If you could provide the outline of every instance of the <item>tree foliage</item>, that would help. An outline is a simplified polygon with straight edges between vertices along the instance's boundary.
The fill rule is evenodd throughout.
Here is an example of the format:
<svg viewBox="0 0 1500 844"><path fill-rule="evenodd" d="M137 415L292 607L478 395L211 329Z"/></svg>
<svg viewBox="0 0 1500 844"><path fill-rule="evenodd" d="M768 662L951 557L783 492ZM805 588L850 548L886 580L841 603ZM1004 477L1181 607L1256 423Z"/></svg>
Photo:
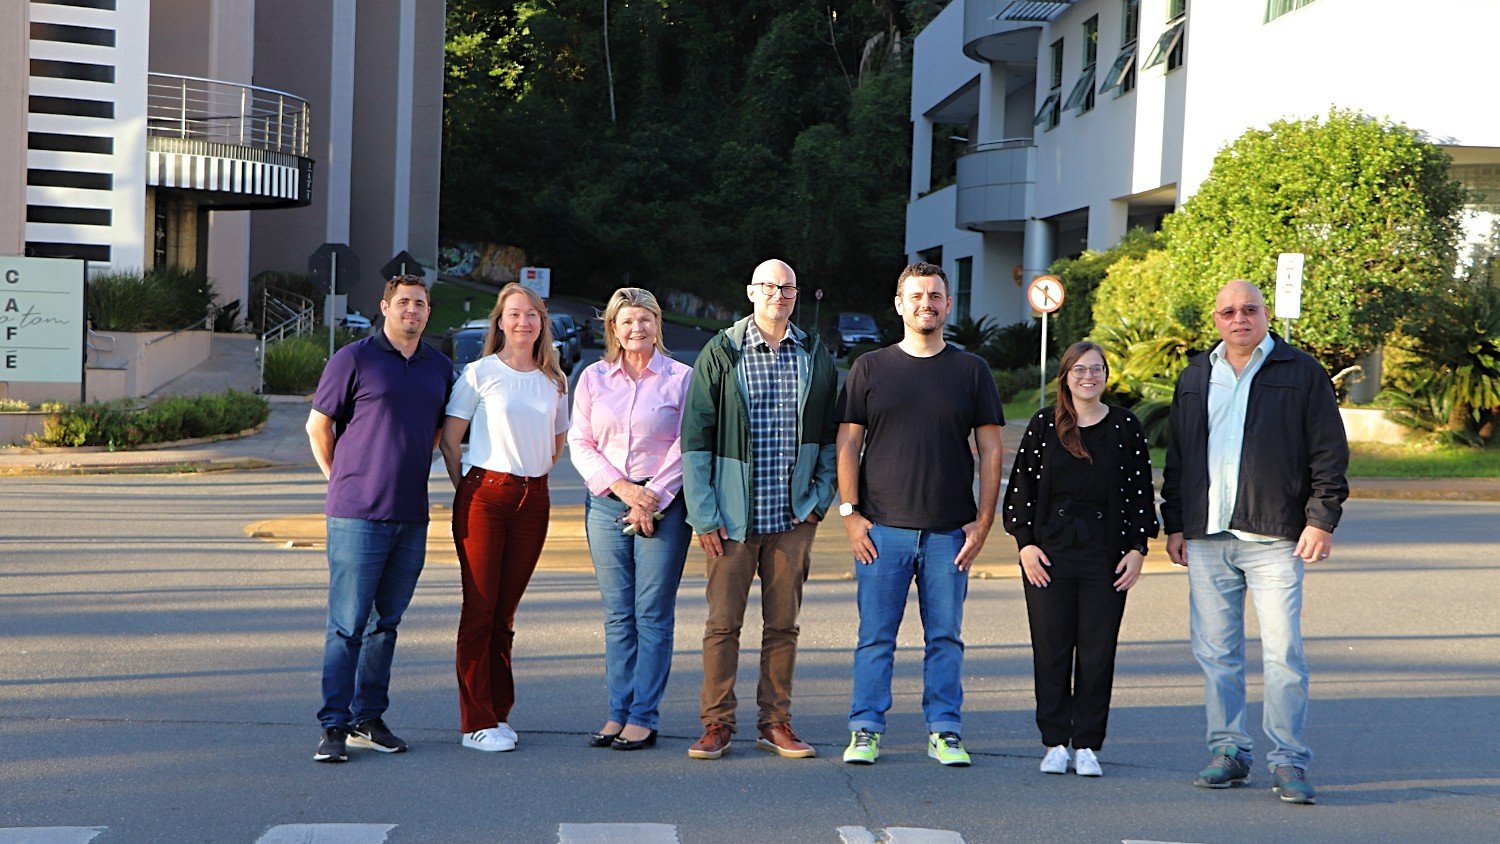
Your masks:
<svg viewBox="0 0 1500 844"><path fill-rule="evenodd" d="M1450 156L1409 127L1334 108L1324 118L1278 121L1266 129L1248 131L1218 154L1209 176L1179 211L1169 216L1164 225L1171 314L1195 311L1200 336L1214 337L1209 306L1218 287L1238 277L1259 283L1274 307L1277 254L1296 251L1306 254L1300 319L1295 324L1295 341L1336 373L1382 343L1387 334L1452 271L1464 192L1450 177Z"/></svg>
<svg viewBox="0 0 1500 844"><path fill-rule="evenodd" d="M803 286L826 289L823 311L872 310L901 264L909 153L910 36L942 7L936 0L846 0L814 3L798 0L600 2L595 0L449 0L442 225L444 239L502 242L521 246L533 262L553 267L553 286L564 292L599 295L625 282L681 290L740 306L744 281L755 262L782 255L798 270ZM606 46L604 8L610 16Z"/></svg>
<svg viewBox="0 0 1500 844"><path fill-rule="evenodd" d="M1133 228L1115 245L1104 251L1087 250L1077 257L1057 259L1048 270L1060 278L1067 293L1066 305L1054 315L1052 326L1058 349L1065 349L1072 344L1090 335L1094 326L1094 303L1096 291L1112 265L1123 258L1142 259L1148 252L1161 248L1160 235L1138 228Z"/></svg>

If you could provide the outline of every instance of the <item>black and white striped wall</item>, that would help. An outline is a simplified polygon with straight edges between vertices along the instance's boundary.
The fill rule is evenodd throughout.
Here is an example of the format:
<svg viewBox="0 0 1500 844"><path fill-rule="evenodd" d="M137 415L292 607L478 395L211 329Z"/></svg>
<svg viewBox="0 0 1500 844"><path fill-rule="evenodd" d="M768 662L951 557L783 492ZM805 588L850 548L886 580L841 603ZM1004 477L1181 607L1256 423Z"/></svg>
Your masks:
<svg viewBox="0 0 1500 844"><path fill-rule="evenodd" d="M29 0L25 251L32 256L81 258L119 268L140 267L144 262L146 173L139 163L146 159L146 67L149 37L149 0Z"/></svg>

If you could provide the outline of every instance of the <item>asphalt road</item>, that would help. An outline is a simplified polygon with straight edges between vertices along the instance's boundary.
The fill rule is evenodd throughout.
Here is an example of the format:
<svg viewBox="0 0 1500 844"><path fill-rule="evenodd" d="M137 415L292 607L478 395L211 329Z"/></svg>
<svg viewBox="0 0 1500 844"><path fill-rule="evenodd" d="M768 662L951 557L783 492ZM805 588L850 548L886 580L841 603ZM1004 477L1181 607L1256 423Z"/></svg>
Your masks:
<svg viewBox="0 0 1500 844"><path fill-rule="evenodd" d="M757 623L747 624L740 715L746 725L729 758L716 762L688 760L685 747L697 736L698 640L704 617L702 557L693 553L680 596L676 658L657 749L630 754L586 748L582 735L603 721L601 610L589 575L547 574L536 578L521 607L516 648L520 702L511 720L523 738L514 754L481 754L459 747L452 655L459 603L457 567L430 564L402 628L389 721L413 746L400 757L359 751L348 765L313 764L326 573L321 553L270 545L243 535L247 522L320 509L323 487L310 471L281 470L189 476L8 478L0 486L0 827L97 827L96 842L339 840L332 831L278 838L266 831L288 824L377 824L389 841L557 842L563 823L657 823L682 842L835 842L840 828L949 830L967 841L1493 841L1500 816L1500 746L1491 724L1500 708L1499 504L1352 501L1331 559L1311 574L1305 619L1315 695L1309 730L1320 806L1295 808L1274 800L1263 768L1253 788L1207 793L1189 784L1203 762L1201 680L1187 645L1186 580L1179 574L1152 574L1133 591L1124 626L1110 739L1101 755L1107 775L1098 781L1039 774L1023 601L1017 580L973 580L966 615L966 741L976 760L972 769L944 769L924 757L920 714L920 626L911 609L897 662L896 704L880 763L868 769L842 765L854 620L852 583L820 580L808 584L795 704L797 730L821 752L816 760L783 760L756 750L751 735ZM556 496L579 494L576 482L559 482ZM0 831L0 841L43 840Z"/></svg>

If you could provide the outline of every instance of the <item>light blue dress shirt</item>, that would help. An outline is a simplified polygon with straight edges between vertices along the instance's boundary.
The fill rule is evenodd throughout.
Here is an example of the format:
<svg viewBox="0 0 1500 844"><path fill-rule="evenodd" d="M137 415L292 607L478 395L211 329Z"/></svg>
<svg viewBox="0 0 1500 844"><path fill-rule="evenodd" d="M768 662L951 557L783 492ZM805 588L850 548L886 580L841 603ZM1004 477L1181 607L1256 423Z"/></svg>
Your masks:
<svg viewBox="0 0 1500 844"><path fill-rule="evenodd" d="M1240 539L1259 542L1274 541L1278 538L1229 528L1236 503L1248 402L1254 377L1275 345L1269 333L1252 353L1250 359L1238 376L1226 358L1224 342L1219 343L1209 354L1211 370L1208 398L1208 466L1209 480L1206 536L1228 531Z"/></svg>

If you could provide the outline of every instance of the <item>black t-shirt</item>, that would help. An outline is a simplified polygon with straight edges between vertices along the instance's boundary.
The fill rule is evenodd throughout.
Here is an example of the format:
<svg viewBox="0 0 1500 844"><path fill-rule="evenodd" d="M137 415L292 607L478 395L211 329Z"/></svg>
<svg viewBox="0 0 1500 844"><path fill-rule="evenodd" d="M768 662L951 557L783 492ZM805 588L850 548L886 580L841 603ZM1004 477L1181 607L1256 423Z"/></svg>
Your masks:
<svg viewBox="0 0 1500 844"><path fill-rule="evenodd" d="M862 355L852 366L839 400L840 420L865 426L864 451L860 469L858 510L873 522L884 526L928 530L954 530L974 520L977 512L973 491L975 465L968 437L977 426L1004 424L1000 397L989 368L981 358L950 345L930 358L913 357L895 345Z"/></svg>
<svg viewBox="0 0 1500 844"><path fill-rule="evenodd" d="M1094 425L1079 428L1083 444L1093 458L1092 462L1075 457L1064 448L1060 447L1055 452L1051 495L1055 502L1065 500L1081 505L1097 506L1102 509L1108 505L1110 476L1107 467L1111 456L1105 451L1109 444L1102 421Z"/></svg>

